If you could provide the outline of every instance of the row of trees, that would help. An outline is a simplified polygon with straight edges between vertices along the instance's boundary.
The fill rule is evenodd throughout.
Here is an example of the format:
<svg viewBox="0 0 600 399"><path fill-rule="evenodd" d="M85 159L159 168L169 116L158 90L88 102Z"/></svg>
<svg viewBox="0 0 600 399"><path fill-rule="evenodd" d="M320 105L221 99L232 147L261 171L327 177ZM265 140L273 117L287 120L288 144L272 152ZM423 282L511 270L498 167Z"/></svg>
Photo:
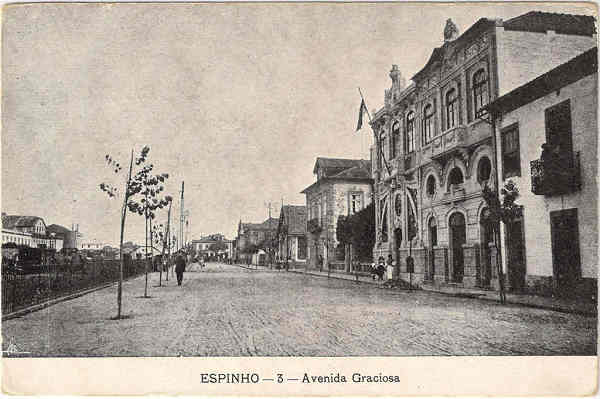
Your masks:
<svg viewBox="0 0 600 399"><path fill-rule="evenodd" d="M156 244L162 246L162 254L164 258L165 248L169 248L170 222L166 227L162 224L153 226L153 221L157 216L157 212L161 209L169 207L169 222L173 196L163 194L165 189L164 184L169 177L168 173L155 173L153 164L148 161L150 148L144 145L138 156L134 157L134 150L131 151L131 157L127 174L123 177L123 164L107 154L105 158L106 164L116 176L122 176L115 183L101 182L99 188L110 198L122 198L120 229L120 241L119 250L120 266L117 296L117 319L122 318L122 290L124 259L123 252L123 245L127 213L143 216L145 223L146 256L144 298L148 298L148 271L151 260L148 256L148 248ZM160 280L162 283L162 267ZM123 190L118 189L124 186Z"/></svg>

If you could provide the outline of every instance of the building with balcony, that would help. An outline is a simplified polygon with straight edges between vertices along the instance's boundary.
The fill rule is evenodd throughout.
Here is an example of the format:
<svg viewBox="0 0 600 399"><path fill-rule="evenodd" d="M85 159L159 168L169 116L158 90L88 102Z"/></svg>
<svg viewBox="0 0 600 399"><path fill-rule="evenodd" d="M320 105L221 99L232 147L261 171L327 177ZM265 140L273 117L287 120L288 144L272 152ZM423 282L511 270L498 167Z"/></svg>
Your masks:
<svg viewBox="0 0 600 399"><path fill-rule="evenodd" d="M396 262L396 276L405 280L411 279L418 284L450 284L468 287L495 287L498 283L493 265L495 244L482 192L484 185L495 187L498 181L493 142L494 132L486 112L488 103L596 45L595 21L593 17L539 12L530 12L506 21L482 18L461 34L453 22L448 18L443 34L444 43L433 50L428 61L412 78L412 83L407 86L398 66L394 65L390 72L391 88L385 91L383 107L375 113L371 125L376 138L372 153L377 240L373 252L374 258L391 254ZM506 156L510 163L515 151L507 136ZM414 272L409 274L406 261L409 256L414 260Z"/></svg>
<svg viewBox="0 0 600 399"><path fill-rule="evenodd" d="M598 152L597 100L598 90L598 59L597 48L593 48L495 100L487 107L495 123L498 152L498 171L502 181L511 180L517 185L520 195L517 201L523 208L522 216L512 223L502 226L502 254L509 287L524 288L529 291L563 295L578 293L593 299L596 294L598 255Z"/></svg>
<svg viewBox="0 0 600 399"><path fill-rule="evenodd" d="M326 269L329 262L334 260L337 254L343 253L343 247L338 249L339 243L336 238L336 229L338 217L342 215L347 216L356 213L372 202L372 183L370 162L366 160L326 158L318 157L312 171L317 177L317 181L302 191L306 196L307 222L307 267L315 269Z"/></svg>
<svg viewBox="0 0 600 399"><path fill-rule="evenodd" d="M307 212L305 206L289 205L285 205L281 208L277 233L278 249L277 256L279 261L285 263L287 262L289 267L303 267L307 259Z"/></svg>

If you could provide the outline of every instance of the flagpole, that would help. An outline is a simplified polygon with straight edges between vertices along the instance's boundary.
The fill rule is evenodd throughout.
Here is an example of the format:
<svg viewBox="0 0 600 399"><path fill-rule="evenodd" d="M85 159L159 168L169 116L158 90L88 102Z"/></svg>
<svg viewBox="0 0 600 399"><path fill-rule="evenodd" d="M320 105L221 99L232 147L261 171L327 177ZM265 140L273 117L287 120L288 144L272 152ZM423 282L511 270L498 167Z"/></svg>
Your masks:
<svg viewBox="0 0 600 399"><path fill-rule="evenodd" d="M386 160L381 147L378 140L377 135L375 131L372 126L370 127L372 128L374 135L375 143L378 149L378 152L381 156L383 160L388 173L388 175L392 175L388 164ZM372 121L372 119L369 111L365 101L361 90L358 86L358 90L360 94L361 98L365 105L365 109L367 113L369 119L369 123L371 126Z"/></svg>

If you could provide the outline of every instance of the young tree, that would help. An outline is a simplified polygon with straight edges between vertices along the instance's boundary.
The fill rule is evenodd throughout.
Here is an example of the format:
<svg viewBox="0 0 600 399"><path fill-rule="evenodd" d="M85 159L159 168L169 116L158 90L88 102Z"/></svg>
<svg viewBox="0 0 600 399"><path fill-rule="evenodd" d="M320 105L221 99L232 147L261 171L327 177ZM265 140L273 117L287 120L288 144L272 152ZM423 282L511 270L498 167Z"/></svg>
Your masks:
<svg viewBox="0 0 600 399"><path fill-rule="evenodd" d="M129 171L124 183L125 187L123 198L123 204L121 210L120 237L119 256L119 277L117 295L117 301L118 309L116 319L120 319L122 315L122 289L124 262L123 247L125 224L129 200L131 199L141 191L142 188L132 182L132 176L134 156L134 152L132 149ZM111 198L119 197L119 191L116 185L103 182L99 185L101 190L107 194ZM115 174L119 174L122 170L121 164L115 160L107 153L105 160L107 164ZM136 158L136 166L145 162L150 147L144 146L141 151L139 157Z"/></svg>
<svg viewBox="0 0 600 399"><path fill-rule="evenodd" d="M137 213L145 218L146 251L145 280L144 298L149 298L147 294L148 282L148 242L152 243L152 221L156 216L155 211L164 207L169 204L170 196L160 197L160 193L164 190L164 182L169 176L167 173L152 175L154 165L150 164L145 166L140 170L136 174L132 179L133 184L140 189L140 196L142 197L139 201L131 200L127 203L131 212ZM150 236L147 235L150 230Z"/></svg>
<svg viewBox="0 0 600 399"><path fill-rule="evenodd" d="M483 197L488 207L490 214L490 220L495 238L496 252L496 261L500 292L500 302L504 304L506 300L504 276L502 268L500 240L500 221L506 225L510 223L520 216L522 211L522 207L515 202L519 195L519 190L512 180L508 180L500 192L502 196L502 202L500 202L500 198L497 191L492 189L486 184L482 191Z"/></svg>

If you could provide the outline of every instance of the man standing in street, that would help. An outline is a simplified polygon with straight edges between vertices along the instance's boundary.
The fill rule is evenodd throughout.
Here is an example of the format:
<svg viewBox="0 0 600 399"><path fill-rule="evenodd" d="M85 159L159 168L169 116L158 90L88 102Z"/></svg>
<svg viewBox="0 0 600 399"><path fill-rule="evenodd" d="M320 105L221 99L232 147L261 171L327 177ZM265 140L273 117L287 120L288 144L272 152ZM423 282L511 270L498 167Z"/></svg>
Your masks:
<svg viewBox="0 0 600 399"><path fill-rule="evenodd" d="M185 270L186 262L186 258L185 253L181 250L180 250L177 255L176 259L175 260L175 270L177 277L177 282L180 287L182 284L183 274Z"/></svg>

